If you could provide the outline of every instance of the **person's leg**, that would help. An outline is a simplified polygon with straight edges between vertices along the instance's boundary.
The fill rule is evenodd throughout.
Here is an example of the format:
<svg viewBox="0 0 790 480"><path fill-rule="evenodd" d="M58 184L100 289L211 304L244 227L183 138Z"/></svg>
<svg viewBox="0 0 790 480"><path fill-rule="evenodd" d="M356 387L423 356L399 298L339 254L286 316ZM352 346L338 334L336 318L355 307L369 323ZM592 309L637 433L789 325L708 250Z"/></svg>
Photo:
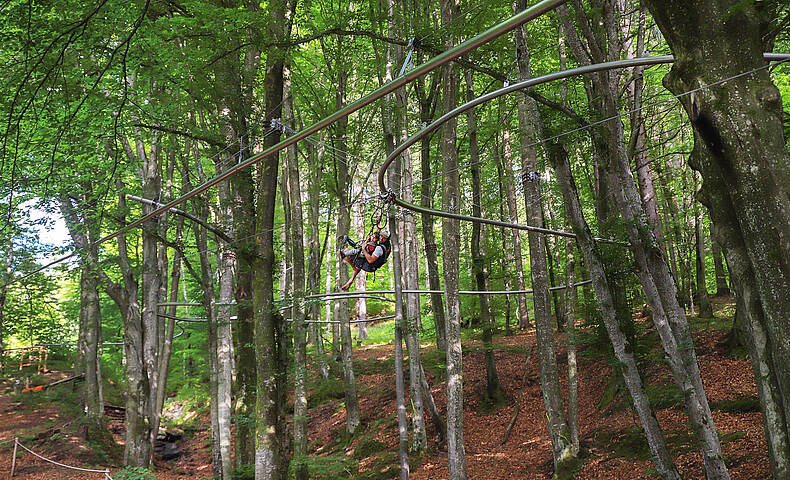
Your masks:
<svg viewBox="0 0 790 480"><path fill-rule="evenodd" d="M348 281L347 283L340 287L343 291L347 291L353 283L361 270L361 269L355 266L354 265L353 270L354 272L352 276Z"/></svg>

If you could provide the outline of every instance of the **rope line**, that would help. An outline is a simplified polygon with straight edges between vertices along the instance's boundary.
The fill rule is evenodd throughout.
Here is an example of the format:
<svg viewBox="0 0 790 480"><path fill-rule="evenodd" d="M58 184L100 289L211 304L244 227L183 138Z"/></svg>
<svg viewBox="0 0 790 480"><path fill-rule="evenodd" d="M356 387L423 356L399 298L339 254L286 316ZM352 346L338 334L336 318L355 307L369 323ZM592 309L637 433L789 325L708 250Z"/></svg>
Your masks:
<svg viewBox="0 0 790 480"><path fill-rule="evenodd" d="M101 470L78 467L68 465L52 460L41 455L33 451L18 441L18 438L14 438L14 443L29 453L40 459L63 468L79 471L87 472L92 473L100 473L105 475L105 478L113 478L109 476L110 469L105 469Z"/></svg>

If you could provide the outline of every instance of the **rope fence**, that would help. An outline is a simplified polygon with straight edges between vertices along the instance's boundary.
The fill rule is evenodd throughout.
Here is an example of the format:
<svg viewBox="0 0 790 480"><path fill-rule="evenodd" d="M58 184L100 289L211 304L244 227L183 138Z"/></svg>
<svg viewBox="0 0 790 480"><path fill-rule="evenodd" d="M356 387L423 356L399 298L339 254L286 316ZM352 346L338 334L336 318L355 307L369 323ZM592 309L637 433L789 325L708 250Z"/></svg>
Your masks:
<svg viewBox="0 0 790 480"><path fill-rule="evenodd" d="M44 461L63 468L77 471L102 474L104 479L105 480L113 480L110 474L110 469L105 469L101 470L97 469L92 469L67 465L47 458L33 451L24 445L16 437L13 439L14 443L14 447L10 477L8 478L13 478L16 470L16 462L18 447L20 447L27 452Z"/></svg>

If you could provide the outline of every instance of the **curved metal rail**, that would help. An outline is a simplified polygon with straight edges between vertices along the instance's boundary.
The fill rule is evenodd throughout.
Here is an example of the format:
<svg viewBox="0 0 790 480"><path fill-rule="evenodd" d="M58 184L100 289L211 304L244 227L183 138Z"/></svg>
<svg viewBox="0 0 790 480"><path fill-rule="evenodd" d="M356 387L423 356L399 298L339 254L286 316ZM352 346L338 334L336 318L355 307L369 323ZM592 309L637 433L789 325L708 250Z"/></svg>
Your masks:
<svg viewBox="0 0 790 480"><path fill-rule="evenodd" d="M372 103L399 88L449 62L552 10L562 4L568 0L543 0L502 22L432 58L395 79L302 130L257 154L219 174L181 196L157 208L147 214L90 244L87 248L92 248L115 238L181 204L240 171L276 153ZM9 281L5 286L21 281L52 266L74 257L80 252L76 250L71 253L46 264L26 274Z"/></svg>
<svg viewBox="0 0 790 480"><path fill-rule="evenodd" d="M411 136L390 154L380 168L378 174L378 181L382 194L389 193L385 181L385 175L388 168L395 159L408 148L451 119L479 105L509 93L541 84L578 75L621 68L672 63L674 59L673 55L664 56L644 57L607 62L573 68L528 79L502 88L476 98L444 114ZM392 198L394 203L404 208L426 214L467 221L483 223L492 225L572 238L577 237L573 233L548 229L485 218L459 214L424 207L406 202L393 195ZM769 61L785 61L790 60L790 54L765 53L764 58ZM595 241L618 244L624 244L623 242L595 237Z"/></svg>

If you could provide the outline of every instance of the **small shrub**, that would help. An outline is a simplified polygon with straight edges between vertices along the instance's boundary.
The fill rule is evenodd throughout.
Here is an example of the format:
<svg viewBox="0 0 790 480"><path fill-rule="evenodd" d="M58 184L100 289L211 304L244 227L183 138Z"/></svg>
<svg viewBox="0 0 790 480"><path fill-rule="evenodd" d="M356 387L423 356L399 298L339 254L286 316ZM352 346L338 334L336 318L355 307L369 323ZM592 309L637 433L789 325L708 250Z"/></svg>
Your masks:
<svg viewBox="0 0 790 480"><path fill-rule="evenodd" d="M151 470L143 467L127 467L122 470L113 474L113 478L117 480L157 480Z"/></svg>
<svg viewBox="0 0 790 480"><path fill-rule="evenodd" d="M354 450L353 454L353 458L357 459L361 459L374 456L379 453L388 449L387 445L382 442L368 438L364 438L359 441Z"/></svg>
<svg viewBox="0 0 790 480"><path fill-rule="evenodd" d="M231 480L254 480L255 476L255 466L252 464L245 464L247 465L242 465L233 469L231 475Z"/></svg>
<svg viewBox="0 0 790 480"><path fill-rule="evenodd" d="M757 412L761 410L759 399L756 397L740 395L735 398L711 402L711 409L734 414L739 414Z"/></svg>
<svg viewBox="0 0 790 480"><path fill-rule="evenodd" d="M329 379L320 381L313 392L310 395L308 399L308 408L313 408L330 400L344 398L345 392L343 382L337 379Z"/></svg>

